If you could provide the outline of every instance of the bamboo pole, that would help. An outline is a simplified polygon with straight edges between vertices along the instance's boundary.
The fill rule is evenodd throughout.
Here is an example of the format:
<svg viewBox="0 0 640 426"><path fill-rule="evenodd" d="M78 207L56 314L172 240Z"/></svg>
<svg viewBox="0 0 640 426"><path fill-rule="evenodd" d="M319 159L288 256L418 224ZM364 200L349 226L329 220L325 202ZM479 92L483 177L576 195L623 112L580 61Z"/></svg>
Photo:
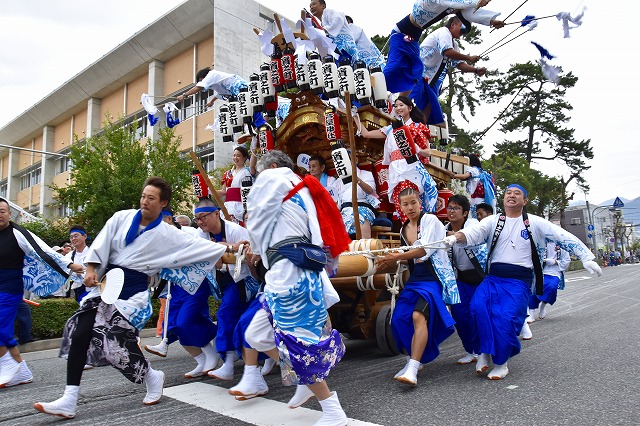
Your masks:
<svg viewBox="0 0 640 426"><path fill-rule="evenodd" d="M190 151L190 155L193 161L206 183L210 191L213 195L221 210L223 214L226 219L231 220L231 218L228 213L225 206L216 189L213 185L208 175L203 168L194 151Z"/></svg>
<svg viewBox="0 0 640 426"><path fill-rule="evenodd" d="M361 226L360 223L357 199L358 182L357 167L357 159L356 150L351 112L351 96L349 91L345 91L345 98L349 144L351 152L352 176L352 204L354 216L354 223L356 231L356 239L358 240L362 238Z"/></svg>

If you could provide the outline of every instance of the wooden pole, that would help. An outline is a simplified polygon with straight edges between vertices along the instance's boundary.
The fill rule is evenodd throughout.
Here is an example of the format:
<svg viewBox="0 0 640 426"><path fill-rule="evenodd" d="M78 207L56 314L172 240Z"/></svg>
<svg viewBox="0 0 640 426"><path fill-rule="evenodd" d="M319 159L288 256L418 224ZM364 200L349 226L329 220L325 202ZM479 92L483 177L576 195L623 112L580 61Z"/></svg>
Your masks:
<svg viewBox="0 0 640 426"><path fill-rule="evenodd" d="M203 168L194 151L190 151L190 155L193 161L206 183L210 191L213 195L221 210L224 216L227 220L231 220L231 216L229 216L228 212L225 206L216 189L213 185L208 175Z"/></svg>
<svg viewBox="0 0 640 426"><path fill-rule="evenodd" d="M354 216L354 223L356 231L356 239L358 240L362 238L361 226L360 224L357 197L358 183L356 145L355 147L354 133L351 112L351 100L350 93L346 90L345 95L346 110L349 145L351 151L352 177L352 204Z"/></svg>
<svg viewBox="0 0 640 426"><path fill-rule="evenodd" d="M282 25L279 17L278 14L274 13L274 16L276 24L281 35L282 33L283 35Z"/></svg>

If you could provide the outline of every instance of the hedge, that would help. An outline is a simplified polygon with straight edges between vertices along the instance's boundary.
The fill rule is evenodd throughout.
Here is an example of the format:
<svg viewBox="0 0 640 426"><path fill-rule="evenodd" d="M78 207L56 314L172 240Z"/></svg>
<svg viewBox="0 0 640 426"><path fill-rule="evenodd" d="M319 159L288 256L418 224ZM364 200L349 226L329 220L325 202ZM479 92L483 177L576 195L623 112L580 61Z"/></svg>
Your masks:
<svg viewBox="0 0 640 426"><path fill-rule="evenodd" d="M32 318L32 329L31 333L34 338L42 339L61 338L66 321L78 308L78 304L73 298L56 298L54 299L41 299L37 301L41 306L31 306ZM153 314L145 326L145 328L155 328L157 322L160 304L158 299L152 300ZM209 299L210 311L213 319L215 320L215 313L219 307L219 302L210 297Z"/></svg>

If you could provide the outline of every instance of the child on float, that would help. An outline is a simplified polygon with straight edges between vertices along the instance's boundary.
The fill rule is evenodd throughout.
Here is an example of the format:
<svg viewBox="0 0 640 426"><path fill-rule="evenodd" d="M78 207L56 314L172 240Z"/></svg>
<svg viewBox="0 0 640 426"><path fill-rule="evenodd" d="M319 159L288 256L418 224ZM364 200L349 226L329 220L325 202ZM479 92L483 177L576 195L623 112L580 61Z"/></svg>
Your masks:
<svg viewBox="0 0 640 426"><path fill-rule="evenodd" d="M403 246L412 245L418 246L408 251L388 253L378 261L378 269L386 268L400 261L408 261L411 274L395 305L391 320L392 332L400 352L408 355L408 361L404 368L395 375L395 380L412 385L417 385L417 374L420 366L436 359L439 354L438 345L454 333L454 321L447 309L446 304L455 304L460 302L455 276L445 250L420 247L424 245L440 241L445 238L445 227L433 214L427 214L422 211L422 204L418 191L408 187L399 194L401 208L408 219L401 228L401 240Z"/></svg>

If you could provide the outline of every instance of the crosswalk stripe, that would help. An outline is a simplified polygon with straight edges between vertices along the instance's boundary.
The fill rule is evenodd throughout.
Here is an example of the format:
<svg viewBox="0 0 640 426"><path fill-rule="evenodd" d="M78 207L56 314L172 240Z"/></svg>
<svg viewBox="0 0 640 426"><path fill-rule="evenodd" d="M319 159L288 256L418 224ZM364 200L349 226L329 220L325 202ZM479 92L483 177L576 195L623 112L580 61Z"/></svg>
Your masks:
<svg viewBox="0 0 640 426"><path fill-rule="evenodd" d="M577 277L565 278L565 282L571 282L585 280L591 279L593 277L587 276L579 276Z"/></svg>
<svg viewBox="0 0 640 426"><path fill-rule="evenodd" d="M165 396L229 417L234 418L252 424L262 426L273 426L294 425L298 426L304 424L313 425L321 416L320 412L302 407L295 409L289 409L286 404L261 397L254 398L246 401L237 401L233 396L229 395L227 389L206 383L197 382L173 387L165 388L163 392ZM349 418L348 426L381 426L375 424Z"/></svg>

